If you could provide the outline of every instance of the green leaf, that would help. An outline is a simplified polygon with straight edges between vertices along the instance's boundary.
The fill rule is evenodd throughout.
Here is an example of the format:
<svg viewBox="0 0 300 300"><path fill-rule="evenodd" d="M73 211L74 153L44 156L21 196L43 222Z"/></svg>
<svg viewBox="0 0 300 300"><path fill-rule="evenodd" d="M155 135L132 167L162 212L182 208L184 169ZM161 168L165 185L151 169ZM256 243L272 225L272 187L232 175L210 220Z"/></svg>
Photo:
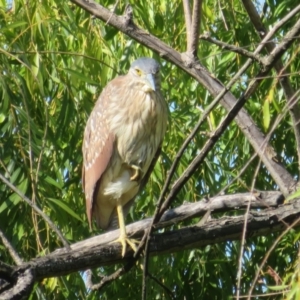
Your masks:
<svg viewBox="0 0 300 300"><path fill-rule="evenodd" d="M300 189L297 190L297 191L290 195L286 198L286 201L289 201L294 199L300 197Z"/></svg>
<svg viewBox="0 0 300 300"><path fill-rule="evenodd" d="M59 182L55 180L49 176L46 176L45 181L56 187L60 189L62 189L63 186L64 185Z"/></svg>
<svg viewBox="0 0 300 300"><path fill-rule="evenodd" d="M82 222L82 220L79 216L79 215L74 212L72 208L70 208L67 204L60 200L52 198L47 198L47 200L49 200L54 203L65 211L72 216L78 220Z"/></svg>
<svg viewBox="0 0 300 300"><path fill-rule="evenodd" d="M66 68L65 71L67 72L73 77L87 83L95 85L98 85L98 83L90 79L91 78L84 75L78 71L73 70L68 68Z"/></svg>
<svg viewBox="0 0 300 300"><path fill-rule="evenodd" d="M267 98L264 102L263 109L263 123L265 131L267 131L269 129L270 123L270 108L269 101Z"/></svg>
<svg viewBox="0 0 300 300"><path fill-rule="evenodd" d="M5 119L6 118L4 114L0 113L0 123L3 123Z"/></svg>

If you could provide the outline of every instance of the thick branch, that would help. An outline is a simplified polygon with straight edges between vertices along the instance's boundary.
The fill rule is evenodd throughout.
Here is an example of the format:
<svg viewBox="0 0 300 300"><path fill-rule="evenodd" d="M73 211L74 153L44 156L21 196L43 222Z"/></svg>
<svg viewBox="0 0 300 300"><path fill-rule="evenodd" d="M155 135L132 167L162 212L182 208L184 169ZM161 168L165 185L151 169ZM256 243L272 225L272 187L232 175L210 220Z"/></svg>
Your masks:
<svg viewBox="0 0 300 300"><path fill-rule="evenodd" d="M27 299L31 292L33 285L35 281L35 277L33 275L32 269L30 264L25 264L22 266L14 268L16 269L11 273L11 277L9 278L10 284L6 286L4 286L4 290L0 285L0 299L7 299L14 300ZM1 264L0 266L0 277L1 275L1 270L3 266Z"/></svg>
<svg viewBox="0 0 300 300"><path fill-rule="evenodd" d="M121 246L117 243L103 244L103 235L71 245L71 251L60 250L43 257L36 258L20 267L16 267L16 270L30 268L32 272L36 275L36 280L40 280L47 277L59 276L82 270L121 262ZM150 244L150 253L156 255L168 252L168 253L195 248L230 240L239 240L240 238L244 223L244 215L231 217L227 216L219 219L213 219L200 226L192 226L168 232L155 234L151 239ZM286 226L300 217L300 199L281 206L257 211L250 211L247 222L247 234L250 236L266 235L275 232L284 230ZM132 254L130 248L126 254L127 258ZM138 223L145 228L141 223L149 223L148 219Z"/></svg>
<svg viewBox="0 0 300 300"><path fill-rule="evenodd" d="M109 24L115 27L140 43L156 52L163 57L179 67L192 76L206 88L208 89L213 96L217 96L225 87L216 79L198 62L193 63L191 67L186 66L185 61L182 61L181 54L176 51L152 35L136 27L132 22L128 22L128 18L121 16L111 15L111 12L105 8L91 0L87 1L81 0L70 0L72 1L101 20L106 21L110 18ZM274 152L273 148L268 145L267 148L268 152L262 153L261 146L265 142L265 137L256 126L251 118L244 109L241 109L235 120L240 128L259 155L276 182L281 188L282 192L286 194L294 187L294 181L292 177L283 166L273 159L273 156L268 154ZM228 91L221 102L221 103L228 111L236 104L236 98Z"/></svg>

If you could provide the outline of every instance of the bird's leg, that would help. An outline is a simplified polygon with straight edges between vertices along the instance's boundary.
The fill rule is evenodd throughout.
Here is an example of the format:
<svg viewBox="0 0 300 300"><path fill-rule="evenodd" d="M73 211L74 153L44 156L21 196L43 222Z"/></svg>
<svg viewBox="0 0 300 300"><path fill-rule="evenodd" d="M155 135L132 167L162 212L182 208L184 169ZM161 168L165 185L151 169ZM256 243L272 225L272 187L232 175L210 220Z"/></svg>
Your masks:
<svg viewBox="0 0 300 300"><path fill-rule="evenodd" d="M131 164L133 165L130 165L130 168L133 170L133 174L130 178L131 181L137 181L137 182L142 178L142 174L143 174L142 170L139 166L135 165Z"/></svg>
<svg viewBox="0 0 300 300"><path fill-rule="evenodd" d="M112 242L120 242L122 246L122 257L124 257L126 252L126 244L128 244L136 253L137 248L135 244L137 244L140 242L139 241L132 239L130 239L127 235L126 230L124 217L122 205L120 199L118 199L117 202L117 209L119 224L120 231L120 235L118 239Z"/></svg>

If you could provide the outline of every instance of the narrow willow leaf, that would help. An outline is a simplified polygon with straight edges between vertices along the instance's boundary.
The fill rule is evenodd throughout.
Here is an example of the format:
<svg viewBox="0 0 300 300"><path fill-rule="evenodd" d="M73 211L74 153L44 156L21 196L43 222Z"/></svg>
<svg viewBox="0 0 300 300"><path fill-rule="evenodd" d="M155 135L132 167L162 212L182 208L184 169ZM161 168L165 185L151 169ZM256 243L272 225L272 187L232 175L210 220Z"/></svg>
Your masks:
<svg viewBox="0 0 300 300"><path fill-rule="evenodd" d="M70 215L77 219L78 220L82 222L82 220L79 216L79 215L75 213L73 209L64 202L61 200L52 198L48 198L46 199L54 203L65 211Z"/></svg>
<svg viewBox="0 0 300 300"><path fill-rule="evenodd" d="M38 75L39 69L39 53L36 53L34 56L33 64L32 64L31 68L32 72L35 77Z"/></svg>
<svg viewBox="0 0 300 300"><path fill-rule="evenodd" d="M263 124L265 131L267 131L270 125L270 108L269 101L267 98L264 102L263 109Z"/></svg>

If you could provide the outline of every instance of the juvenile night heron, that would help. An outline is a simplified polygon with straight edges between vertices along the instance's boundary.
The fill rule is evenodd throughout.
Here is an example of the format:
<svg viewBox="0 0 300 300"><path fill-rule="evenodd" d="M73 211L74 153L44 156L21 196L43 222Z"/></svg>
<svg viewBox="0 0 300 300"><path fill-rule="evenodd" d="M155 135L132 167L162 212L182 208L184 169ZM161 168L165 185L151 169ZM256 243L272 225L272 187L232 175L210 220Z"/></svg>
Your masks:
<svg viewBox="0 0 300 300"><path fill-rule="evenodd" d="M168 112L167 105L160 92L159 65L153 58L140 58L133 62L127 74L116 78L109 83L102 92L87 122L84 134L83 147L83 185L85 194L87 215L90 227L92 226L92 216L96 219L98 227L105 229L115 228L119 220L120 235L116 242L120 242L122 246L122 257L126 251L126 244L130 245L133 250L137 250L134 241L128 238L126 231L124 219L138 192L146 183L160 153L161 145L166 131Z"/></svg>

